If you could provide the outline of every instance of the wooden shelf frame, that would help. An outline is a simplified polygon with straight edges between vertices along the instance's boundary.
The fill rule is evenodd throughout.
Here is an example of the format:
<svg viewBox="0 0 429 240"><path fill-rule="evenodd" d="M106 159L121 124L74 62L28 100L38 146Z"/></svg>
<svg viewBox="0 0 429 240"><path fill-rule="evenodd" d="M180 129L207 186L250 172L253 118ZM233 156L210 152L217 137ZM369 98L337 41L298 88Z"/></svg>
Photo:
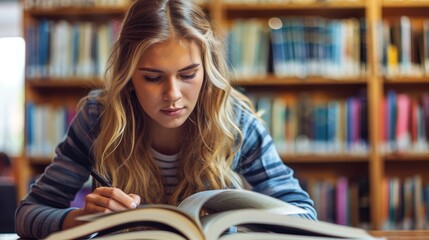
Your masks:
<svg viewBox="0 0 429 240"><path fill-rule="evenodd" d="M328 1L324 2L314 3L252 3L224 3L223 6L224 10L228 11L229 10L237 10L241 11L252 10L294 10L298 9L305 10L336 9L365 9L366 5L364 1L349 2L345 1L332 3Z"/></svg>
<svg viewBox="0 0 429 240"><path fill-rule="evenodd" d="M366 88L368 98L369 148L369 153L359 155L353 154L292 154L280 153L283 160L294 165L331 164L334 169L336 164L345 164L349 163L367 165L367 172L362 174L367 175L370 183L371 219L371 229L378 230L382 229L382 181L386 176L386 165L408 161L424 163L425 161L429 162L429 153L382 154L379 142L380 130L378 118L380 105L382 101L385 88L391 86L415 85L411 87L429 86L429 77L390 77L382 76L377 54L378 23L384 18L383 14L395 16L403 11L407 13L415 11L418 17L424 16L429 9L429 1L414 1L363 0L351 2L346 1L333 4L320 3L316 4L292 4L288 3L260 4L226 3L222 1L212 0L202 6L210 13L215 30L222 34L229 21L239 17L247 17L251 16L264 17L270 16L277 17L282 13L297 13L303 16L315 13L324 16L333 14L332 18L341 18L350 15L366 18L368 50L367 48L368 64L367 73L363 76L334 79L319 77L310 77L303 79L288 77L278 77L271 75L246 79L238 79L233 81L233 85L245 88L307 88L330 87L334 86L353 89L359 87ZM54 19L66 18L71 19L92 19L96 16L104 16L101 18L121 18L126 11L126 7L104 8L73 8L24 10L23 28L32 20L46 17ZM77 91L90 89L101 86L100 79L93 78L84 80L76 78L61 79L57 78L41 78L39 79L26 79L26 97L31 97L35 95L43 95L43 91L52 91L60 89L73 89ZM18 163L19 167L18 186L20 198L26 195L28 179L32 173L32 167L48 164L51 159L43 157L26 157L25 153Z"/></svg>

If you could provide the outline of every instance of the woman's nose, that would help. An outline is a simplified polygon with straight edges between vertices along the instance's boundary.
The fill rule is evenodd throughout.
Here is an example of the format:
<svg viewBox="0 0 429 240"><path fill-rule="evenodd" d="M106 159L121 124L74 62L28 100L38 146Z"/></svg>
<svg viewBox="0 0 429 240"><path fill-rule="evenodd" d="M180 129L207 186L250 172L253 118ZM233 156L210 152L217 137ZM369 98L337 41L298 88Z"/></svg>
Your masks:
<svg viewBox="0 0 429 240"><path fill-rule="evenodd" d="M176 101L180 99L182 97L180 87L180 83L174 76L167 81L166 82L165 87L165 91L163 96L163 100L168 101Z"/></svg>

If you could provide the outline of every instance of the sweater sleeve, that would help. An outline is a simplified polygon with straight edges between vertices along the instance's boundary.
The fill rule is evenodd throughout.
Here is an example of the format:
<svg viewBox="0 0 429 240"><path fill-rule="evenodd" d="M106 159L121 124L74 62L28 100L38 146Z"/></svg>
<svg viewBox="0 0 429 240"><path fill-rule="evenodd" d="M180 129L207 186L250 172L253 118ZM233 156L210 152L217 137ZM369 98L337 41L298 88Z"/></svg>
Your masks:
<svg viewBox="0 0 429 240"><path fill-rule="evenodd" d="M20 202L15 214L15 226L17 234L22 238L44 238L53 232L60 230L65 217L73 208L70 207L70 203L88 178L91 164L91 157L90 148L94 140L97 129L97 124L99 116L99 106L95 100L90 98L80 110L71 123L64 140L58 145L55 151L55 156L49 166L46 167L44 173L31 186L29 194Z"/></svg>
<svg viewBox="0 0 429 240"><path fill-rule="evenodd" d="M294 171L282 161L275 147L274 143L265 126L261 121L251 114L237 109L240 128L242 131L243 143L235 159L233 168L237 173L241 174L252 187L252 190L258 192L277 198L307 210L308 214L300 214L300 217L317 220L317 216L314 205L307 192L302 189L298 180L294 176Z"/></svg>

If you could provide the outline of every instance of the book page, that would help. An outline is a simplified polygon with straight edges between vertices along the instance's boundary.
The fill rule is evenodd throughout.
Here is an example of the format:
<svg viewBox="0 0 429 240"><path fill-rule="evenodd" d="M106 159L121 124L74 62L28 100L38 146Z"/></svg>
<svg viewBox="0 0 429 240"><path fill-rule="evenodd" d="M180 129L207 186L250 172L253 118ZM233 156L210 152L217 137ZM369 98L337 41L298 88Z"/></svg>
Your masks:
<svg viewBox="0 0 429 240"><path fill-rule="evenodd" d="M357 228L339 225L326 222L310 220L292 216L275 214L259 209L243 209L239 210L234 210L214 214L210 214L201 218L205 234L207 236L206 240L218 240L225 230L229 229L231 226L250 225L256 225L259 231L262 229L266 229L267 233L265 233L266 238L261 239L271 239L269 234L273 232L277 234L285 234L301 236L312 236L312 239L318 239L314 237L336 238L345 239L365 239L370 240L377 239L368 234L365 230ZM237 239L232 236L230 236L226 239ZM236 233L229 233L230 235L234 235Z"/></svg>
<svg viewBox="0 0 429 240"><path fill-rule="evenodd" d="M192 195L185 199L179 204L178 208L182 209L191 215L194 219L199 219L200 215L200 212L203 206L207 201L215 196L221 192L226 191L224 190L209 190L207 191L199 192Z"/></svg>
<svg viewBox="0 0 429 240"><path fill-rule="evenodd" d="M260 193L247 190L229 189L224 189L220 190L212 190L196 193L182 201L178 208L183 209L195 218L199 217L200 210L204 208L210 212L218 212L227 211L235 209L243 209L247 208L256 209L264 209L270 212L283 215L288 214L296 214L307 213L306 210L267 195Z"/></svg>
<svg viewBox="0 0 429 240"><path fill-rule="evenodd" d="M174 233L156 230L147 230L143 231L136 231L126 232L119 234L98 237L95 239L104 240L126 240L137 239L158 240L186 240L186 238Z"/></svg>
<svg viewBox="0 0 429 240"><path fill-rule="evenodd" d="M228 234L221 237L217 240L240 240L244 239L249 240L259 240L263 239L276 240L339 240L338 238L334 237L327 237L305 236L301 236L290 234L271 233L249 232L245 232L247 233L242 233Z"/></svg>
<svg viewBox="0 0 429 240"><path fill-rule="evenodd" d="M188 214L173 206L165 205L147 205L147 206L135 209L103 214L95 214L85 219L89 222L73 228L54 233L48 236L45 240L74 239L82 238L100 232L108 232L106 233L116 232L122 229L128 229L138 227L155 226L160 227L159 231L170 231L172 235L172 230L181 234L187 239L196 240L205 239L200 225L193 220Z"/></svg>

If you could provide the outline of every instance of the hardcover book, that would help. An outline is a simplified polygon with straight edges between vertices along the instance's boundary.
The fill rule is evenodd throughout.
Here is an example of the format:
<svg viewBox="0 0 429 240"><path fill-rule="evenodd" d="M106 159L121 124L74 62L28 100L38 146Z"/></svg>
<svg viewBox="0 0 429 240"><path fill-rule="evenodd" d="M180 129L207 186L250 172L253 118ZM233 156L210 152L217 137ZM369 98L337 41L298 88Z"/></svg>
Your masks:
<svg viewBox="0 0 429 240"><path fill-rule="evenodd" d="M325 222L306 219L291 215L306 213L305 210L272 197L247 190L210 190L194 194L182 201L177 207L163 204L151 205L145 205L135 209L111 213L94 214L80 217L79 220L88 222L76 227L51 234L46 240L93 238L98 239L135 239L204 240L268 239L375 239L364 230L357 228L342 226Z"/></svg>

